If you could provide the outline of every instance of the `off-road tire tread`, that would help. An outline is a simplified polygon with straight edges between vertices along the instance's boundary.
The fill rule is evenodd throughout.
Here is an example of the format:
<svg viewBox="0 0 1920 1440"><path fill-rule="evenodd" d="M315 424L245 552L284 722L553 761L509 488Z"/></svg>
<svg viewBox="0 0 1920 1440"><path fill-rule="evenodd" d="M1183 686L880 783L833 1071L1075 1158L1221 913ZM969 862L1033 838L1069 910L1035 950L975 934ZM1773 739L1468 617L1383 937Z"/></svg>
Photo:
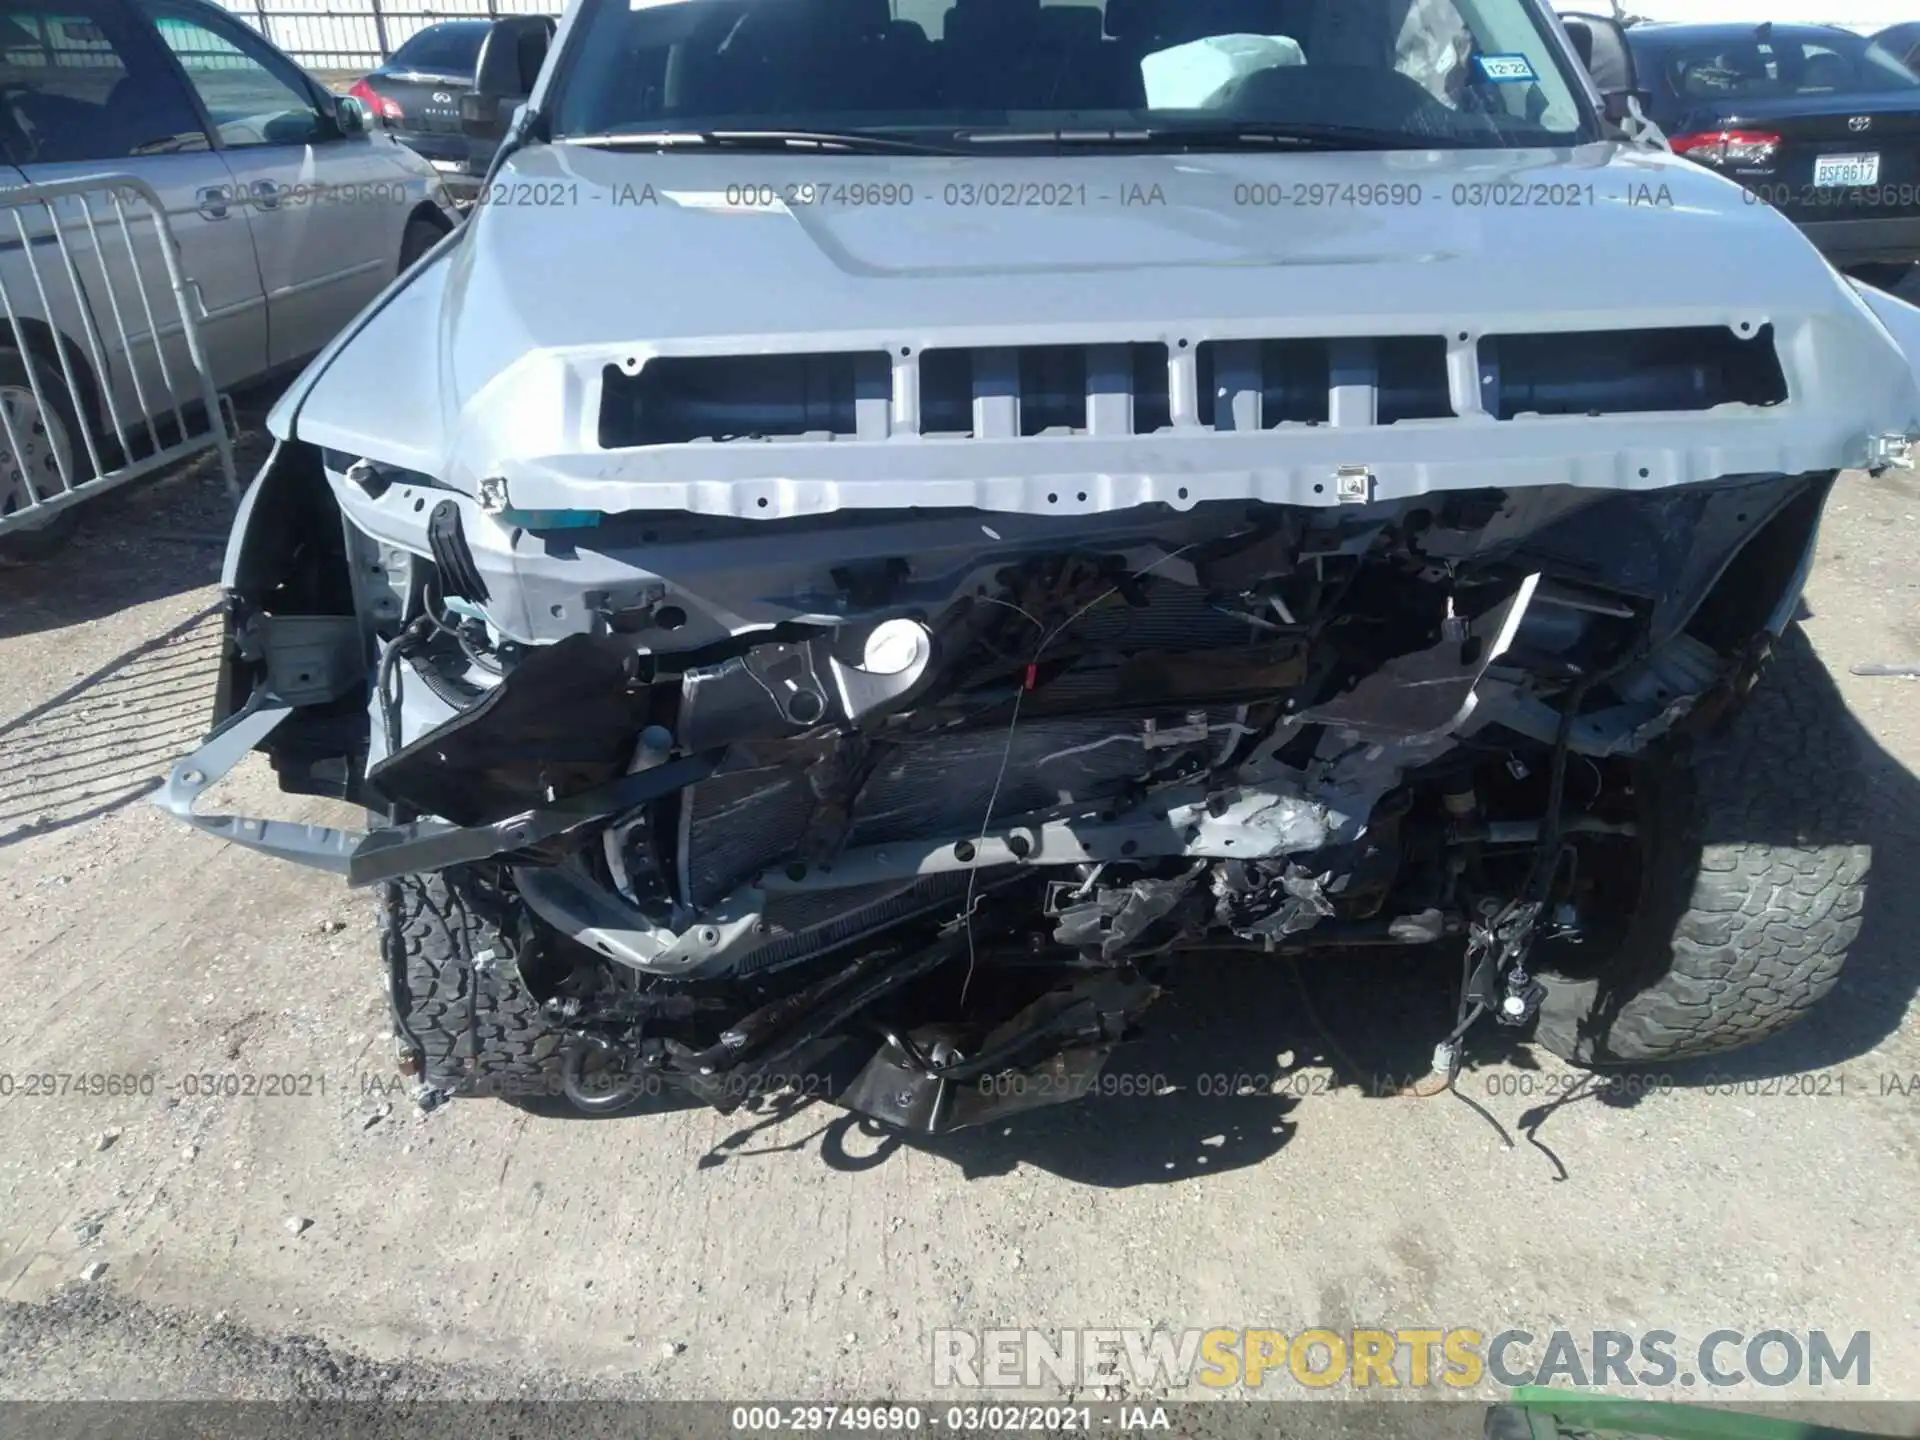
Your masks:
<svg viewBox="0 0 1920 1440"><path fill-rule="evenodd" d="M557 1094L564 1037L551 1026L519 974L517 940L507 932L470 877L439 873L404 877L383 885L383 953L394 983L394 1000L402 1033L418 1047L423 1081L453 1095L506 1097ZM491 949L498 959L478 974L472 958Z"/></svg>
<svg viewBox="0 0 1920 1440"><path fill-rule="evenodd" d="M1562 1058L1582 1064L1638 1064L1712 1055L1755 1043L1796 1023L1832 989L1861 924L1871 846L1840 839L1858 833L1863 788L1854 729L1834 688L1800 631L1784 635L1766 675L1721 733L1671 757L1648 777L1652 830L1641 900L1611 975L1581 982L1542 976L1548 990L1535 1038Z"/></svg>

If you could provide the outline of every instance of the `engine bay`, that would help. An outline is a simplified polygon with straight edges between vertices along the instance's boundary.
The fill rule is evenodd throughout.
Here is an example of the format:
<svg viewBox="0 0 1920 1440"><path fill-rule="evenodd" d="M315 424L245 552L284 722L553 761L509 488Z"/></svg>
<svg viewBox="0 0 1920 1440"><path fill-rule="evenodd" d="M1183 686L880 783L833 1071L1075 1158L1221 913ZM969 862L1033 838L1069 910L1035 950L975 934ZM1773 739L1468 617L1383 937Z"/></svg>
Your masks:
<svg viewBox="0 0 1920 1440"><path fill-rule="evenodd" d="M1228 503L1066 522L972 513L756 525L707 516L607 516L591 528L513 532L528 576L571 576L570 589L525 587L580 625L559 641L523 642L467 546L467 514L439 498L420 554L342 526L354 580L337 617L294 630L237 602L235 696L252 665L251 693L219 743L267 750L287 790L339 794L389 817L362 838L194 816L240 842L342 870L356 886L457 871L512 920L513 965L569 1039L565 1094L581 1108L607 1108L654 1076L727 1108L792 1084L897 1125L943 1130L1084 1090L1172 978L1221 950L1275 954L1423 945L1459 961L1459 1020L1435 1061L1479 1018L1525 1026L1541 997L1528 957L1603 948L1639 866L1637 774L1645 756L1711 722L1755 674L1831 477L1766 477L1638 494L1549 487L1313 508ZM332 692L288 697L274 679L361 634L375 659L367 680L334 666Z"/></svg>
<svg viewBox="0 0 1920 1440"><path fill-rule="evenodd" d="M1641 497L1560 492L1450 494L1437 503L1326 510L1226 506L1078 544L995 543L995 520L970 517L977 544L814 564L834 593L783 596L792 617L682 649L678 639L746 602L674 566L676 536L655 524L645 582L595 593L591 628L548 645L517 645L493 620L456 526L409 566L406 623L380 642L365 786L400 815L432 818L374 833L356 847L347 871L357 885L454 865L477 867L529 920L521 970L546 990L580 1046L569 1084L656 1073L726 1107L805 1066L812 1088L896 1123L941 1128L1001 1114L1022 1067L1063 1067L1089 1081L1178 965L1212 949L1296 952L1358 946L1449 945L1463 953L1461 1011L1523 1025L1532 1015L1531 946L1582 941L1595 895L1632 867L1635 758L1751 669L1763 586L1730 587L1728 568L1779 563L1765 536L1791 533L1821 483L1777 478ZM697 557L718 521L688 521L680 553ZM615 521L595 549L622 555Z"/></svg>

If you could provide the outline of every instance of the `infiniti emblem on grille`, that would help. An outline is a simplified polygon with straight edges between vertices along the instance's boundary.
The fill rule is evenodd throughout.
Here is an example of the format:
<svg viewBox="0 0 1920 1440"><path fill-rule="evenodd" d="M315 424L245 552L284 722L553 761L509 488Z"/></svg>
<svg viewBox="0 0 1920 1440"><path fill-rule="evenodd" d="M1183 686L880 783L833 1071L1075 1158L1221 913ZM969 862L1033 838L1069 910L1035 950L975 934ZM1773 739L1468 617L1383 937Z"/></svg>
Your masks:
<svg viewBox="0 0 1920 1440"><path fill-rule="evenodd" d="M447 92L434 92L432 98L434 102L442 104L450 103L453 97ZM1862 129L1866 128L1864 120L1858 123L1852 122L1853 128Z"/></svg>
<svg viewBox="0 0 1920 1440"><path fill-rule="evenodd" d="M1850 131L1855 132L1864 132L1871 128L1872 116L1855 116L1850 118L1847 123Z"/></svg>

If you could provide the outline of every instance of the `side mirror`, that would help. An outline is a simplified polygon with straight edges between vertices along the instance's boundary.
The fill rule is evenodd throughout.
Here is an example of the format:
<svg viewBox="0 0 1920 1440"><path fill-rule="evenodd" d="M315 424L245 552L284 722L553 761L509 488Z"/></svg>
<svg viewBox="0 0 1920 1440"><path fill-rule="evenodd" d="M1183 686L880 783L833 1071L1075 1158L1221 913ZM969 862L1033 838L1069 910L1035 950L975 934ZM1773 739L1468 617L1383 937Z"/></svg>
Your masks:
<svg viewBox="0 0 1920 1440"><path fill-rule="evenodd" d="M1604 118L1610 123L1619 126L1629 123L1632 114L1631 105L1636 105L1641 115L1646 116L1651 105L1651 94L1643 89L1606 91L1602 93L1603 111Z"/></svg>
<svg viewBox="0 0 1920 1440"><path fill-rule="evenodd" d="M1583 13L1559 16L1577 55L1601 99L1604 118L1617 129L1627 124L1631 116L1630 101L1636 103L1643 114L1650 108L1651 94L1639 87L1634 62L1623 25L1610 17Z"/></svg>
<svg viewBox="0 0 1920 1440"><path fill-rule="evenodd" d="M336 126L343 136L352 136L364 134L369 130L368 114L362 102L353 96L341 96L334 101L334 118Z"/></svg>
<svg viewBox="0 0 1920 1440"><path fill-rule="evenodd" d="M479 53L474 89L461 97L460 110L463 132L477 138L501 138L505 133L514 110L529 97L544 61L551 36L548 19L542 16L510 16L497 19L490 26Z"/></svg>

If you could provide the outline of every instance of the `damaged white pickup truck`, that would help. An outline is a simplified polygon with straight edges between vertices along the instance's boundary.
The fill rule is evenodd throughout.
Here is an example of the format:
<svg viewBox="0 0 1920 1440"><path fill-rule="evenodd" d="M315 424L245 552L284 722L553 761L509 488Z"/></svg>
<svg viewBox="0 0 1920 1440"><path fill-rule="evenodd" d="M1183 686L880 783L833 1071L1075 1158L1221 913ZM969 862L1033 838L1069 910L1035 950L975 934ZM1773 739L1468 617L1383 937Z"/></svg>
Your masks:
<svg viewBox="0 0 1920 1440"><path fill-rule="evenodd" d="M1220 953L1421 945L1462 978L1435 1060L1448 1073L1475 1023L1514 1025L1582 1064L1709 1054L1780 1030L1831 988L1861 914L1867 855L1819 826L1846 798L1847 742L1806 677L1766 658L1804 655L1790 627L1835 473L1904 465L1920 422L1920 312L1842 279L1789 223L1665 148L1629 95L1602 95L1579 64L1619 38L1595 20L1578 37L1531 0L966 0L916 16L887 0L575 0L469 221L395 283L283 398L226 558L229 628L218 730L173 772L162 803L208 832L381 889L395 1028L425 1083L454 1094L556 1094L603 1111L664 1080L726 1108L787 1082L905 1128L942 1131L1087 1089L1166 983L1201 984ZM342 797L374 814L366 835L194 812L200 792L257 748L291 793Z"/></svg>

